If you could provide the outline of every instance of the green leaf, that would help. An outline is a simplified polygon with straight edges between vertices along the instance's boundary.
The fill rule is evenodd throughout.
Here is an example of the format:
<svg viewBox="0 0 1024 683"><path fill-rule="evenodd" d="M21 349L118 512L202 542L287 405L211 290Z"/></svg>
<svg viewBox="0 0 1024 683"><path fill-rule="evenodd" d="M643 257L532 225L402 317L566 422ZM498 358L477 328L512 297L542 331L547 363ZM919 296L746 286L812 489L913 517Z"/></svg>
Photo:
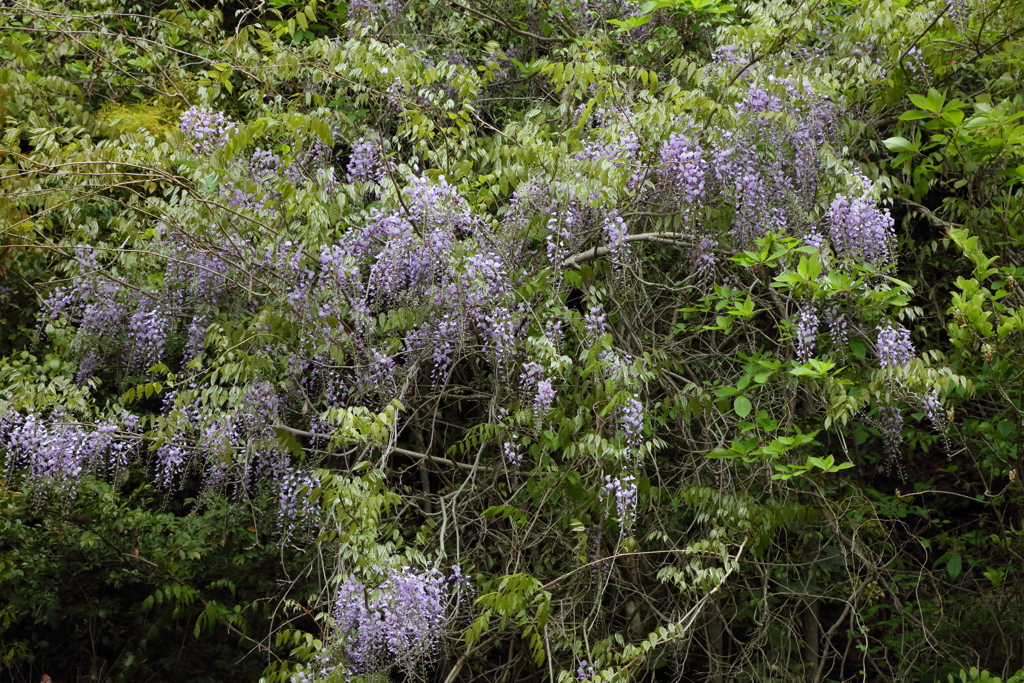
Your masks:
<svg viewBox="0 0 1024 683"><path fill-rule="evenodd" d="M945 101L945 96L941 93L934 89L930 89L927 97L917 94L909 94L908 96L912 103L920 109L937 114L941 112Z"/></svg>
<svg viewBox="0 0 1024 683"><path fill-rule="evenodd" d="M919 120L934 117L931 113L918 110L908 110L898 118L903 121L914 120Z"/></svg>
<svg viewBox="0 0 1024 683"><path fill-rule="evenodd" d="M951 579L955 580L961 572L962 566L962 559L960 554L952 554L947 563L947 571Z"/></svg>
<svg viewBox="0 0 1024 683"><path fill-rule="evenodd" d="M746 418L752 411L752 405L749 399L743 396L738 396L734 401L733 407L737 415L742 418Z"/></svg>
<svg viewBox="0 0 1024 683"><path fill-rule="evenodd" d="M898 152L916 152L919 150L919 146L902 137L897 136L886 139L883 144L891 151Z"/></svg>

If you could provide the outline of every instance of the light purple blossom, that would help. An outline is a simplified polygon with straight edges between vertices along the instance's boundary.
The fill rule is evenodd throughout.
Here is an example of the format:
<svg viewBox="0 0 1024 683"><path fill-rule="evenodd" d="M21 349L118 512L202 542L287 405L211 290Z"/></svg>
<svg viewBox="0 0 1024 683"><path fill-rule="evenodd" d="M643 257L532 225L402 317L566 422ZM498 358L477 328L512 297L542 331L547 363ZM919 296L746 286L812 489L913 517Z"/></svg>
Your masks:
<svg viewBox="0 0 1024 683"><path fill-rule="evenodd" d="M886 321L877 327L878 336L877 341L877 353L881 368L890 368L901 367L912 361L916 356L915 350L910 340L910 332L905 328L890 321Z"/></svg>
<svg viewBox="0 0 1024 683"><path fill-rule="evenodd" d="M797 341L796 350L797 362L802 364L807 362L812 357L815 348L817 332L820 322L816 310L809 305L800 312L796 326L796 337Z"/></svg>
<svg viewBox="0 0 1024 683"><path fill-rule="evenodd" d="M380 169L378 157L377 145L372 139L363 138L352 145L350 158L347 170L347 182L351 183L356 182L379 181L379 175Z"/></svg>
<svg viewBox="0 0 1024 683"><path fill-rule="evenodd" d="M602 336L608 332L606 317L601 308L595 306L590 309L588 313L584 316L587 344L591 347L598 342Z"/></svg>
<svg viewBox="0 0 1024 683"><path fill-rule="evenodd" d="M829 224L829 235L833 248L840 260L865 263L882 267L891 263L895 239L893 231L894 222L887 209L879 210L870 195L867 179L862 181L863 190L859 196L837 195L833 200L828 214Z"/></svg>
<svg viewBox="0 0 1024 683"><path fill-rule="evenodd" d="M351 577L340 586L334 609L334 626L341 638L342 664L355 675L387 674L395 667L409 675L431 660L435 654L447 617L449 583L438 569L422 571L407 567L397 570L390 570L378 589L372 589ZM456 581L462 581L461 572L456 576Z"/></svg>
<svg viewBox="0 0 1024 683"><path fill-rule="evenodd" d="M946 414L942 407L938 391L933 389L921 396L919 401L921 409L925 416L936 430L942 433L946 433L947 423Z"/></svg>
<svg viewBox="0 0 1024 683"><path fill-rule="evenodd" d="M504 442L502 449L503 454L506 460L509 464L518 468L522 465L523 455L522 446L515 439L510 439Z"/></svg>
<svg viewBox="0 0 1024 683"><path fill-rule="evenodd" d="M898 406L879 406L879 420L882 428L885 450L890 461L896 461L901 454L903 419L902 412Z"/></svg>
<svg viewBox="0 0 1024 683"><path fill-rule="evenodd" d="M663 146L660 153L661 171L678 204L683 207L696 205L704 198L707 168L707 162L700 144L688 136L676 133L671 135L668 141Z"/></svg>
<svg viewBox="0 0 1024 683"><path fill-rule="evenodd" d="M644 407L641 401L636 396L631 396L620 405L618 410L619 422L625 438L628 451L628 456L631 461L636 461L643 443Z"/></svg>
<svg viewBox="0 0 1024 683"><path fill-rule="evenodd" d="M193 106L183 113L180 122L180 129L192 142L195 153L206 155L224 147L227 143L236 124L221 113L208 109Z"/></svg>
<svg viewBox="0 0 1024 683"><path fill-rule="evenodd" d="M833 343L844 347L848 341L849 327L846 315L839 306L833 306L827 310L826 317Z"/></svg>
<svg viewBox="0 0 1024 683"><path fill-rule="evenodd" d="M637 500L637 485L633 474L625 474L614 477L606 474L602 497L614 499L618 518L623 533L627 533L632 527L635 519Z"/></svg>
<svg viewBox="0 0 1024 683"><path fill-rule="evenodd" d="M6 460L3 464L7 477L15 478L19 473L26 488L39 493L52 496L64 503L74 499L82 486L89 478L106 475L117 476L127 467L130 443L119 441L120 426L111 422L102 422L95 428L89 429L64 415L43 417L34 412L24 416L12 411L6 414L0 422L0 432L4 435L0 443L6 451ZM138 421L133 418L126 424L125 431L132 431Z"/></svg>

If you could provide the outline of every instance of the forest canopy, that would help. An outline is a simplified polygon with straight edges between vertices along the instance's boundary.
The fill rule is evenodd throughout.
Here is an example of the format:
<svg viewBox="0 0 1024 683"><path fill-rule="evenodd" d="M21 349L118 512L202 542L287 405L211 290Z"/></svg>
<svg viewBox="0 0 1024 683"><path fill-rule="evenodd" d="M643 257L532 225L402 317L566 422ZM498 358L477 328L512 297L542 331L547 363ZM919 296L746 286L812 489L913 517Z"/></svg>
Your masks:
<svg viewBox="0 0 1024 683"><path fill-rule="evenodd" d="M340 0L11 0L0 9L0 664L11 681L509 682L1024 681L1024 426L1024 3L1020 0Z"/></svg>

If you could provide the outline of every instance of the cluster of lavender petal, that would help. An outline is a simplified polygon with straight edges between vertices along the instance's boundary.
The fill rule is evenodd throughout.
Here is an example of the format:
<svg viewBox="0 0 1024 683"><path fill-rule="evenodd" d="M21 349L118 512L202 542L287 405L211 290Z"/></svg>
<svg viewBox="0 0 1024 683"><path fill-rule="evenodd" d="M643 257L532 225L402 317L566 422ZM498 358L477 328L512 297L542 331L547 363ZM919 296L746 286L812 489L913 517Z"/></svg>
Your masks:
<svg viewBox="0 0 1024 683"><path fill-rule="evenodd" d="M813 355L816 343L817 332L820 322L816 309L812 306L807 306L800 312L796 326L796 351L797 361L802 364L807 362Z"/></svg>
<svg viewBox="0 0 1024 683"><path fill-rule="evenodd" d="M879 420L882 430L885 449L890 461L895 461L900 457L902 442L902 430L904 422L901 410L898 406L879 406Z"/></svg>
<svg viewBox="0 0 1024 683"><path fill-rule="evenodd" d="M229 206L236 209L250 211L257 214L267 213L270 208L270 198L264 194L247 191L236 186L235 181L227 180L223 185L221 189L221 195L226 201Z"/></svg>
<svg viewBox="0 0 1024 683"><path fill-rule="evenodd" d="M504 254L509 267L520 266L528 255L529 229L535 217L542 217L551 215L555 209L552 195L546 183L534 178L520 185L509 200L506 213L502 221L501 228L493 237L500 250Z"/></svg>
<svg viewBox="0 0 1024 683"><path fill-rule="evenodd" d="M588 681L592 679L596 673L595 667L586 660L581 660L577 670L577 681Z"/></svg>
<svg viewBox="0 0 1024 683"><path fill-rule="evenodd" d="M73 286L55 289L44 303L45 321L55 325L70 325L76 327L72 348L82 358L77 379L81 384L90 378L105 356L116 350L125 336L125 327L135 306L152 303L149 295L131 290L124 281L116 277L104 278L94 252L80 247L75 254L80 273ZM158 333L145 325L145 320L135 319L135 340L150 345L150 351L162 346Z"/></svg>
<svg viewBox="0 0 1024 683"><path fill-rule="evenodd" d="M671 189L681 209L686 211L699 204L704 198L708 163L705 157L705 153L699 142L689 136L677 133L671 135L669 139L662 147L660 154L660 168L666 187Z"/></svg>
<svg viewBox="0 0 1024 683"><path fill-rule="evenodd" d="M717 261L715 251L719 246L717 240L707 236L701 236L696 245L694 263L694 272L699 283L707 284L713 280L717 265Z"/></svg>
<svg viewBox="0 0 1024 683"><path fill-rule="evenodd" d="M298 531L305 530L315 531L317 527L318 510L313 509L314 504L311 500L312 494L320 483L311 471L296 470L283 464L275 477L276 496L278 505L278 522L285 541L294 536Z"/></svg>
<svg viewBox="0 0 1024 683"><path fill-rule="evenodd" d="M589 311L584 317L587 345L592 347L597 344L602 337L609 331L605 314L600 307L594 306Z"/></svg>
<svg viewBox="0 0 1024 683"><path fill-rule="evenodd" d="M132 442L118 437L120 432L134 430L137 421L133 417L122 427L112 422L103 422L91 430L63 415L42 416L34 412L24 416L12 411L0 418L0 430L4 435L2 443L7 455L4 465L5 476L13 480L20 472L23 485L31 491L52 496L64 503L74 499L82 486L90 477L106 476L117 477L127 468L129 456L133 447Z"/></svg>
<svg viewBox="0 0 1024 683"><path fill-rule="evenodd" d="M644 409L643 403L635 396L630 396L618 407L618 420L625 438L627 450L627 459L634 464L639 464L641 449L643 443Z"/></svg>
<svg viewBox="0 0 1024 683"><path fill-rule="evenodd" d="M904 65L909 73L913 76L918 77L922 80L927 80L927 63L920 48L915 45L907 49L904 55Z"/></svg>
<svg viewBox="0 0 1024 683"><path fill-rule="evenodd" d="M835 136L836 108L805 83L799 83L793 78L778 79L768 75L763 86L751 84L737 109L739 126L727 130L716 127L709 130L703 142L673 137L663 150L663 157L679 156L683 162L683 192L672 192L688 199L724 201L733 211L731 234L735 248L745 248L768 232L784 231L799 237L813 229L810 220L818 203L821 184L821 152ZM797 122L795 126L785 125L782 114Z"/></svg>
<svg viewBox="0 0 1024 683"><path fill-rule="evenodd" d="M386 16L393 19L398 16L403 4L400 0L386 0L382 2L371 2L367 0L351 0L347 5L347 18L354 23L354 26L360 26L380 21Z"/></svg>
<svg viewBox="0 0 1024 683"><path fill-rule="evenodd" d="M532 396L531 400L536 424L540 425L543 419L552 406L555 396L552 379L546 375L544 368L536 362L531 362L524 364L520 379L520 387L524 394Z"/></svg>
<svg viewBox="0 0 1024 683"><path fill-rule="evenodd" d="M938 391L933 389L921 396L919 400L921 409L925 416L936 430L941 433L945 433L947 429L947 423L946 414L942 407Z"/></svg>
<svg viewBox="0 0 1024 683"><path fill-rule="evenodd" d="M548 234L546 238L546 251L548 259L551 264L558 264L579 249L581 237L593 223L592 211L577 199L573 199L561 210L553 212L548 222Z"/></svg>
<svg viewBox="0 0 1024 683"><path fill-rule="evenodd" d="M322 141L319 137L315 137L312 142L297 152L283 172L284 179L296 186L303 182L307 177L315 180L324 191L332 192L338 185L333 166L333 151L332 146ZM332 135L332 141L336 142L340 137L335 131Z"/></svg>
<svg viewBox="0 0 1024 683"><path fill-rule="evenodd" d="M194 149L197 154L208 155L226 145L236 124L221 113L208 109L193 106L184 112L180 120L180 130L192 141Z"/></svg>
<svg viewBox="0 0 1024 683"><path fill-rule="evenodd" d="M270 151L260 148L256 148L251 155L246 168L247 173L255 182L260 183L275 179L280 169L281 160L279 156Z"/></svg>
<svg viewBox="0 0 1024 683"><path fill-rule="evenodd" d="M705 81L708 82L722 79L726 73L730 71L735 67L741 65L746 61L740 47L734 44L725 44L718 47L712 52L711 59L705 70Z"/></svg>
<svg viewBox="0 0 1024 683"><path fill-rule="evenodd" d="M909 363L917 356L910 338L910 332L905 328L890 321L886 321L877 327L877 353L881 368L892 368L901 367Z"/></svg>
<svg viewBox="0 0 1024 683"><path fill-rule="evenodd" d="M605 475L605 484L602 490L602 497L606 499L614 499L617 516L619 520L620 528L623 535L627 534L632 527L635 521L637 501L637 487L635 475L625 473L614 477L610 475Z"/></svg>
<svg viewBox="0 0 1024 683"><path fill-rule="evenodd" d="M584 149L575 156L577 160L594 163L606 162L616 166L632 165L640 148L639 137L632 123L632 112L622 109L598 108L592 113L590 121L602 130L584 145ZM581 116L585 110L585 105L581 105L576 112Z"/></svg>
<svg viewBox="0 0 1024 683"><path fill-rule="evenodd" d="M221 195L232 208L248 210L258 214L267 212L271 209L272 201L280 197L272 188L278 179L282 161L278 155L261 148L256 148L248 160L241 168L245 180L234 179L225 181L221 188Z"/></svg>
<svg viewBox="0 0 1024 683"><path fill-rule="evenodd" d="M169 339L184 324L187 337L185 360L193 359L201 352L206 330L217 310L244 295L228 286L238 273L230 262L232 258L241 258L248 245L247 240L229 234L216 248L198 248L178 230L159 223L155 229L151 250L166 257L159 284L141 288L132 286L122 278L110 275L111 268L101 268L92 249L80 248L75 257L80 270L72 285L53 290L45 303L43 322L74 329L72 348L81 358L77 380L82 383L101 367L129 372L142 371L164 361Z"/></svg>
<svg viewBox="0 0 1024 683"><path fill-rule="evenodd" d="M371 139L364 137L352 145L349 163L347 169L347 183L359 182L379 181L380 167L378 151L378 145Z"/></svg>
<svg viewBox="0 0 1024 683"><path fill-rule="evenodd" d="M155 463L156 481L163 489L170 489L184 474L187 467L193 466L201 471L204 490L223 491L237 498L250 497L253 492L275 482L288 467L288 457L276 443L277 426L280 422L280 399L274 386L257 378L244 388L231 410L225 411L202 400L195 387L166 395L164 411L167 434L157 445Z"/></svg>
<svg viewBox="0 0 1024 683"><path fill-rule="evenodd" d="M517 441L513 439L509 439L504 442L502 449L503 455L507 463L517 468L522 465L523 457L523 450L521 444Z"/></svg>
<svg viewBox="0 0 1024 683"><path fill-rule="evenodd" d="M436 183L414 175L400 210L374 213L363 227L347 232L338 243L321 250L316 289L306 280L292 304L310 348L341 347L354 359L355 381L347 383L354 393L349 398L374 396L385 403L391 400L399 375L417 367L430 368L433 383L442 382L465 348L480 348L495 367L504 368L510 363L526 313L514 296L515 283L509 275L508 260L492 236L492 227L481 221L454 187L441 178ZM403 334L398 351L393 346L393 336L380 333L377 318L398 307L421 312L423 322Z"/></svg>
<svg viewBox="0 0 1024 683"><path fill-rule="evenodd" d="M386 675L396 668L409 675L431 660L435 654L448 616L448 603L452 583L435 567L424 572L405 566L399 570L391 570L376 591L351 577L340 586L333 613L335 632L339 635L341 665L354 675ZM464 582L461 572L452 572L456 583Z"/></svg>
<svg viewBox="0 0 1024 683"><path fill-rule="evenodd" d="M159 302L149 297L140 297L139 305L127 320L127 329L130 354L127 363L129 367L145 370L162 361L164 348L171 323L171 314L163 309Z"/></svg>
<svg viewBox="0 0 1024 683"><path fill-rule="evenodd" d="M946 0L947 13L960 32L963 33L967 30L970 9L967 0Z"/></svg>
<svg viewBox="0 0 1024 683"><path fill-rule="evenodd" d="M865 179L862 183L862 192L859 196L837 195L832 201L828 216L830 240L833 248L840 259L880 266L891 264L895 237L893 230L894 222L888 210L879 210L870 194L870 190Z"/></svg>
<svg viewBox="0 0 1024 683"><path fill-rule="evenodd" d="M625 221L616 209L609 209L602 224L602 230L605 236L606 243L612 255L614 263L621 263L625 255L626 249L628 245L625 241L628 231L628 227Z"/></svg>
<svg viewBox="0 0 1024 683"><path fill-rule="evenodd" d="M826 320L829 328L833 343L840 346L845 346L848 341L849 335L849 327L846 315L838 305L829 308L826 312Z"/></svg>

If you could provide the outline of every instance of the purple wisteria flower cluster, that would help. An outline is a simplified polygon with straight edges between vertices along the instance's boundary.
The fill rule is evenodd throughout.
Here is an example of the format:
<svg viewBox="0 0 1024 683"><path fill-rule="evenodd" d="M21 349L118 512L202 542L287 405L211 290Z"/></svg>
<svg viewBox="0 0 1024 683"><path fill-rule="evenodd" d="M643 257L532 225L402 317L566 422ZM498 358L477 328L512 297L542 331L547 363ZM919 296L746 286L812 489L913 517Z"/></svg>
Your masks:
<svg viewBox="0 0 1024 683"><path fill-rule="evenodd" d="M826 320L833 343L839 346L845 346L849 338L849 326L846 314L842 310L838 305L830 307L826 311Z"/></svg>
<svg viewBox="0 0 1024 683"><path fill-rule="evenodd" d="M577 669L577 681L589 681L597 674L594 666L586 660L581 660Z"/></svg>
<svg viewBox="0 0 1024 683"><path fill-rule="evenodd" d="M379 158L378 145L374 140L364 137L352 145L350 158L347 170L347 183L359 182L379 181L382 170Z"/></svg>
<svg viewBox="0 0 1024 683"><path fill-rule="evenodd" d="M561 209L552 213L548 221L548 233L546 239L546 251L549 262L553 264L559 263L577 251L581 243L581 236L591 228L600 217L594 214L598 213L577 199L572 199Z"/></svg>
<svg viewBox="0 0 1024 683"><path fill-rule="evenodd" d="M624 109L597 108L591 115L590 121L600 132L584 145L584 149L575 156L577 160L595 163L605 162L615 166L624 166L631 169L640 147L639 137L632 122L632 112ZM582 115L586 107L582 104L577 111L577 115Z"/></svg>
<svg viewBox="0 0 1024 683"><path fill-rule="evenodd" d="M281 160L280 156L262 148L256 148L246 163L241 166L241 176L226 180L221 187L221 195L232 208L248 210L258 214L269 212L274 201L280 199L279 193L274 190L274 186L281 178Z"/></svg>
<svg viewBox="0 0 1024 683"><path fill-rule="evenodd" d="M605 216L602 226L602 230L605 236L606 243L611 251L613 261L617 264L622 262L628 245L625 241L628 231L628 227L625 221L616 209L609 209Z"/></svg>
<svg viewBox="0 0 1024 683"><path fill-rule="evenodd" d="M935 429L941 433L945 433L947 428L947 424L946 414L941 404L940 398L937 390L932 389L921 396L920 401L921 410Z"/></svg>
<svg viewBox="0 0 1024 683"><path fill-rule="evenodd" d="M172 429L158 441L154 465L157 483L164 489L172 488L191 466L201 473L203 489L210 491L222 491L236 498L245 497L262 487L273 486L290 471L289 456L279 448L275 437L280 418L281 402L276 390L269 382L257 379L243 387L231 411L222 411L214 404L203 401L195 387L166 395L164 412L168 417L165 426Z"/></svg>
<svg viewBox="0 0 1024 683"><path fill-rule="evenodd" d="M946 0L947 13L949 17L957 27L960 32L964 33L967 29L970 11L968 0Z"/></svg>
<svg viewBox="0 0 1024 683"><path fill-rule="evenodd" d="M828 215L829 235L833 248L840 259L855 262L861 262L877 266L886 266L892 262L895 237L893 230L894 222L887 209L879 210L870 194L869 182L865 179L861 181L862 191L859 196L838 195L833 199Z"/></svg>
<svg viewBox="0 0 1024 683"><path fill-rule="evenodd" d="M796 326L796 350L797 362L802 364L807 362L813 355L816 343L817 332L820 322L817 312L813 307L807 306L799 314Z"/></svg>
<svg viewBox="0 0 1024 683"><path fill-rule="evenodd" d="M778 232L822 243L816 217L823 187L823 152L836 137L837 109L827 98L818 94L807 81L801 83L792 77L782 79L767 75L759 84L751 83L737 109L737 125L727 128L702 126L696 122L681 119L658 151L658 161L640 194L658 210L678 214L682 219L681 229L694 241L694 269L700 282L706 283L715 274L715 250L722 244L733 249L745 249L769 232ZM705 207L722 208L732 219L727 237L711 231L702 217ZM726 46L721 53L722 69L743 61L734 47Z"/></svg>
<svg viewBox="0 0 1024 683"><path fill-rule="evenodd" d="M905 328L890 321L885 321L877 327L877 354L881 368L892 368L901 367L911 362L916 356L916 352L910 339L910 332Z"/></svg>
<svg viewBox="0 0 1024 683"><path fill-rule="evenodd" d="M318 678L340 673L342 681L357 676L386 676L396 668L407 676L413 676L433 659L448 619L453 596L464 590L466 580L456 565L447 579L437 568L420 570L409 567L386 570L386 577L376 589L351 576L339 588L333 611L335 640L318 667ZM293 680L312 680L306 677Z"/></svg>
<svg viewBox="0 0 1024 683"><path fill-rule="evenodd" d="M522 445L514 439L510 439L505 441L502 447L502 453L507 463L515 467L521 467L524 455Z"/></svg>
<svg viewBox="0 0 1024 683"><path fill-rule="evenodd" d="M128 417L122 425L107 420L91 428L71 420L69 416L57 414L46 417L33 413L23 416L11 410L0 419L0 434L4 435L0 441L7 455L3 463L4 475L13 481L20 480L25 488L39 494L50 496L64 504L74 499L83 485L91 478L104 477L115 479L126 469L135 450L134 433L138 418Z"/></svg>
<svg viewBox="0 0 1024 683"><path fill-rule="evenodd" d="M897 461L901 453L902 439L902 431L904 423L901 409L897 406L879 406L879 420L882 430L883 441L886 453L890 462Z"/></svg>
<svg viewBox="0 0 1024 683"><path fill-rule="evenodd" d="M609 331L605 314L600 307L595 306L590 308L589 312L585 314L584 319L586 334L586 342L588 346L592 347Z"/></svg>
<svg viewBox="0 0 1024 683"><path fill-rule="evenodd" d="M635 396L630 396L618 408L618 417L621 429L625 438L627 461L634 465L640 465L641 449L643 444L644 410L643 403Z"/></svg>
<svg viewBox="0 0 1024 683"><path fill-rule="evenodd" d="M708 171L708 162L704 151L699 142L686 135L674 133L662 147L660 154L660 171L667 187L671 189L674 196L684 214L684 218L690 217L693 208L701 203L704 198Z"/></svg>
<svg viewBox="0 0 1024 683"><path fill-rule="evenodd" d="M193 106L183 113L180 122L180 129L192 143L194 150L197 154L208 155L224 147L230 138L231 133L235 130L236 124L221 113L210 109Z"/></svg>
<svg viewBox="0 0 1024 683"><path fill-rule="evenodd" d="M616 513L619 521L621 533L625 536L632 528L636 518L637 496L638 490L635 476L631 474L622 474L617 476L605 475L605 484L602 490L602 498L609 500L614 500Z"/></svg>
<svg viewBox="0 0 1024 683"><path fill-rule="evenodd" d="M492 228L480 221L457 191L441 177L436 183L414 176L401 211L373 214L364 228L351 231L336 245L323 249L320 259L319 290L296 299L295 309L303 318L302 326L311 341L347 347L358 358L366 358L366 368L395 353L376 347L376 316L386 311L401 307L424 312L424 322L404 335L404 369L421 362L432 369L433 381L440 381L465 345L478 344L495 365L503 368L510 359L524 315L513 299L514 286L503 254L493 248ZM344 339L339 338L337 327L324 323L343 314L354 329L344 330Z"/></svg>
<svg viewBox="0 0 1024 683"><path fill-rule="evenodd" d="M543 420L553 403L556 393L550 377L539 363L532 361L524 364L520 379L520 387L523 393L530 398L534 414L535 425L539 427L543 424Z"/></svg>
<svg viewBox="0 0 1024 683"><path fill-rule="evenodd" d="M92 250L80 248L75 252L79 273L73 285L55 289L44 303L41 322L58 327L71 327L75 329L72 348L81 357L77 381L83 383L91 377L105 359L115 356L117 368L124 370L144 370L162 361L166 340L174 319L175 301L160 291L130 287L122 278L108 276Z"/></svg>
<svg viewBox="0 0 1024 683"><path fill-rule="evenodd" d="M705 174L705 193L715 195L733 208L731 236L736 247L743 248L770 231L784 231L799 237L813 230L812 217L821 185L821 152L835 136L836 109L807 83L798 84L793 78L780 79L768 75L763 86L750 85L738 109L740 126L727 130L716 128L704 146L707 150L707 170ZM795 126L785 126L783 116L797 122Z"/></svg>

